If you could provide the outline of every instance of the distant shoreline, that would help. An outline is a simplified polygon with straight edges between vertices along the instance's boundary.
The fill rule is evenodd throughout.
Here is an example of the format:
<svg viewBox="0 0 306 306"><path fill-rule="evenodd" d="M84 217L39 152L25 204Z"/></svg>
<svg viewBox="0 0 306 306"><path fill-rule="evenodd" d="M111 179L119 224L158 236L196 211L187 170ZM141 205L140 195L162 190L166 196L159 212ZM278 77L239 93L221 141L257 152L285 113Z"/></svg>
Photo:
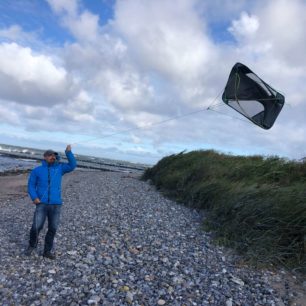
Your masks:
<svg viewBox="0 0 306 306"><path fill-rule="evenodd" d="M1 172L0 171L0 176L12 176L17 175L30 173L31 171L31 169L18 169L14 170L9 170Z"/></svg>
<svg viewBox="0 0 306 306"><path fill-rule="evenodd" d="M0 200L1 202L5 202L14 199L22 198L27 197L27 181L30 170L22 170L18 171L8 171L4 173L0 173Z"/></svg>
<svg viewBox="0 0 306 306"><path fill-rule="evenodd" d="M76 154L76 156L78 163L78 168L89 169L93 170L117 172L132 173L132 172L141 173L149 167L148 165L128 162L126 161L115 160L104 158L88 156ZM43 151L38 149L25 148L7 145L1 144L0 147L0 156L15 159L20 161L21 159L29 161L27 162L36 161L43 161ZM64 163L67 160L65 154L61 154L61 159ZM1 167L1 160L0 165ZM11 166L14 167L14 165ZM19 167L19 165L16 166Z"/></svg>

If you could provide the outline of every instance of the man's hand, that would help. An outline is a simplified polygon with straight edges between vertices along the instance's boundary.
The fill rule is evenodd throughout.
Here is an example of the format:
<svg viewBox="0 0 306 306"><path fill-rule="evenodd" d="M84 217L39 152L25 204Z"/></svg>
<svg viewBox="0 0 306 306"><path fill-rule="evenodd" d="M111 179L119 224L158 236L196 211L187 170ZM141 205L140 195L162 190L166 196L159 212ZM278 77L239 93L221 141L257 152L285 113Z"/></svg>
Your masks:
<svg viewBox="0 0 306 306"><path fill-rule="evenodd" d="M39 198L35 198L33 202L33 203L37 205L37 204L41 203L40 199Z"/></svg>
<svg viewBox="0 0 306 306"><path fill-rule="evenodd" d="M70 152L68 151L71 151L71 145L67 145L66 150L66 151Z"/></svg>

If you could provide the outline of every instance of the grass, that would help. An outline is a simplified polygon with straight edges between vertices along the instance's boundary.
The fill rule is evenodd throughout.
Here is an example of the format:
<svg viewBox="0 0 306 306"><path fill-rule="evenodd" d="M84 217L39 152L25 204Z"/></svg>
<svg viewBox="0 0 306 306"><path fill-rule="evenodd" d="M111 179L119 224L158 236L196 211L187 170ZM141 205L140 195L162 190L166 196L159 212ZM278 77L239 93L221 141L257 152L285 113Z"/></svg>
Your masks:
<svg viewBox="0 0 306 306"><path fill-rule="evenodd" d="M239 251L248 260L258 265L274 264L281 265L306 273L305 255L306 251L306 163L286 160L275 156L266 158L259 156L244 157L221 154L211 150L207 151L195 151L187 153L183 152L163 158L154 167L147 169L142 178L146 180L150 179L157 188L173 199L188 206L206 210L208 216L205 221L205 228L216 233L216 240Z"/></svg>

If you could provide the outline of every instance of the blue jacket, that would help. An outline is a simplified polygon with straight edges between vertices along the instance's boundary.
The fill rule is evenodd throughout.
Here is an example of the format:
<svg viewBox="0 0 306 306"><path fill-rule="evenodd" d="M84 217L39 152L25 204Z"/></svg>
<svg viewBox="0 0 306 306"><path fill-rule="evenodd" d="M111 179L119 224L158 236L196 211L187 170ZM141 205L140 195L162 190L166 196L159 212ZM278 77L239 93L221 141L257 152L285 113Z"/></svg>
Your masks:
<svg viewBox="0 0 306 306"><path fill-rule="evenodd" d="M71 151L65 151L69 163L59 163L57 160L54 164L50 165L44 160L42 161L42 165L35 168L32 171L28 181L28 192L32 200L39 198L42 203L49 204L62 204L61 193L61 186L62 176L66 173L73 171L76 167L76 161L74 156Z"/></svg>

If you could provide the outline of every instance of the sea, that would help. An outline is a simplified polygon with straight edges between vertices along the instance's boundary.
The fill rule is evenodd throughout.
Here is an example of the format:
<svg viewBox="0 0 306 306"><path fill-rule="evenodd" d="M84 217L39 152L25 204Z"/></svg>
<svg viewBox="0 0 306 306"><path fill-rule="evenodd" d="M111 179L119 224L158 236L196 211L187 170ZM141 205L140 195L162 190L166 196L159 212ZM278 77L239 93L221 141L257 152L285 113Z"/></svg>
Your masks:
<svg viewBox="0 0 306 306"><path fill-rule="evenodd" d="M33 148L16 146L4 144L0 144L0 173L24 171L25 170L30 170L39 165L43 157L44 150L37 149ZM149 167L149 165L137 163L133 163L125 161L115 160L105 158L82 155L75 154L78 164L78 169L90 169L94 171L107 171L131 173L140 173ZM67 159L64 153L60 153L61 158L61 162L67 162Z"/></svg>

